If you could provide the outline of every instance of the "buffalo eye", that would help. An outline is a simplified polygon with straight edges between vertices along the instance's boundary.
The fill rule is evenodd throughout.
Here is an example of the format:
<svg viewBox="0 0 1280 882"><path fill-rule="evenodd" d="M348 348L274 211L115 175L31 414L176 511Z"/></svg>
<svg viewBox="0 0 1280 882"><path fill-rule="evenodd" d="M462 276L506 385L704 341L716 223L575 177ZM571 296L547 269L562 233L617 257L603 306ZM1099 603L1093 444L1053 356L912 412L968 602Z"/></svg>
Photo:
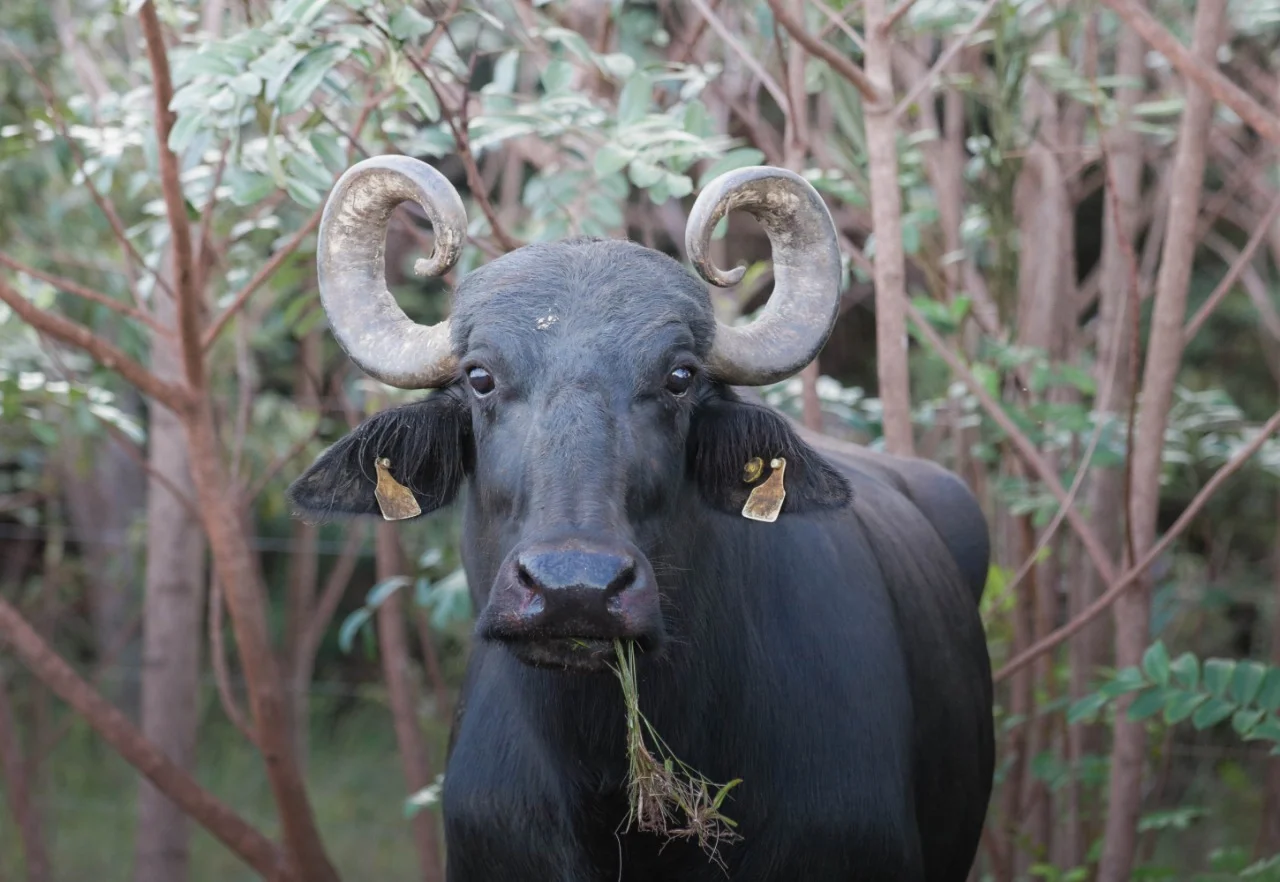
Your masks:
<svg viewBox="0 0 1280 882"><path fill-rule="evenodd" d="M473 390L477 395L482 397L492 392L495 387L495 381L491 374L483 368L478 366L470 368L467 372L467 378Z"/></svg>
<svg viewBox="0 0 1280 882"><path fill-rule="evenodd" d="M693 371L687 367L678 367L670 372L666 379L666 389L675 396L682 396L687 392L693 380Z"/></svg>

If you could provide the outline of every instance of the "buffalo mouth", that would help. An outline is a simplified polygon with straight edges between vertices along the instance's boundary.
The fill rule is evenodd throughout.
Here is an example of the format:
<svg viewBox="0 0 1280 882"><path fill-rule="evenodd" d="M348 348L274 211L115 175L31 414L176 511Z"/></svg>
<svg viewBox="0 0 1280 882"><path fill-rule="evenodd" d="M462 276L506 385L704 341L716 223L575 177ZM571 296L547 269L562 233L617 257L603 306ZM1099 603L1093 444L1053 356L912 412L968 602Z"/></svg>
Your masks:
<svg viewBox="0 0 1280 882"><path fill-rule="evenodd" d="M533 667L552 670L584 672L602 672L617 667L617 655L614 639L591 637L538 637L497 638L497 640L521 662ZM629 641L640 654L656 653L660 643L656 637L647 635L623 640L624 645Z"/></svg>

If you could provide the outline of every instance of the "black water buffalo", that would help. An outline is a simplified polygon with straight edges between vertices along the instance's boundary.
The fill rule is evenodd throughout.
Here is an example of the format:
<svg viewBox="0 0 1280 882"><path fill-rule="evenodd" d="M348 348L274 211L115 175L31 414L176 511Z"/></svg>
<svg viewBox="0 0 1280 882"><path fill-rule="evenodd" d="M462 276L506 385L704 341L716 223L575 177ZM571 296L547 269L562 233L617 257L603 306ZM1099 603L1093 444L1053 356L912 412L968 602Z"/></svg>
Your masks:
<svg viewBox="0 0 1280 882"><path fill-rule="evenodd" d="M732 390L779 381L814 359L837 316L840 270L834 226L822 200L800 176L773 168L745 169L719 177L699 196L689 223L688 252L704 280L728 286L742 274L717 270L706 257L712 229L728 210L743 209L761 221L773 246L775 289L768 305L750 325L718 324L706 287L671 258L630 242L584 239L523 247L468 274L457 287L451 320L429 327L410 322L386 290L383 253L388 216L399 202L416 199L433 222L436 252L418 271L438 275L454 264L466 230L463 205L450 184L429 166L406 157L377 157L349 169L330 196L320 231L319 286L335 337L364 372L396 387L437 389L425 399L375 415L325 452L290 488L295 508L312 517L377 513L380 469L413 494L396 518L464 501L463 557L479 621L446 772L443 805L450 882L549 882L553 880L875 880L964 880L975 855L994 773L990 665L977 606L988 564L988 535L980 509L961 481L935 465L805 438L782 416ZM606 666L617 638L636 642L641 709L676 756L715 782L743 779L722 808L743 838L720 849L720 868L692 842L623 829L627 814L624 712L618 683ZM743 517L749 493L774 477L773 459L786 495L774 522ZM743 467L758 456L765 466L752 484Z"/></svg>

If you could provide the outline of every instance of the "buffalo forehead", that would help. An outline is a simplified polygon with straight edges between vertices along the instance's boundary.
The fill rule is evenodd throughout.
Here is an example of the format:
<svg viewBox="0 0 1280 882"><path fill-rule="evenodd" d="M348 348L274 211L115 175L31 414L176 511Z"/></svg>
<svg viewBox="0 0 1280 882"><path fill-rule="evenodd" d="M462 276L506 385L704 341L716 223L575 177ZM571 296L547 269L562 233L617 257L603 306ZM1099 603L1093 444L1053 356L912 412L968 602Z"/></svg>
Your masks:
<svg viewBox="0 0 1280 882"><path fill-rule="evenodd" d="M458 288L453 314L454 351L464 353L480 339L492 346L509 344L542 349L553 341L580 342L598 335L602 342L673 344L682 342L704 355L714 333L714 317L707 289L670 257L630 242L609 240L577 240L568 242L529 246L507 254L470 274ZM687 333L672 335L677 326ZM672 336L685 336L685 341L671 340Z"/></svg>

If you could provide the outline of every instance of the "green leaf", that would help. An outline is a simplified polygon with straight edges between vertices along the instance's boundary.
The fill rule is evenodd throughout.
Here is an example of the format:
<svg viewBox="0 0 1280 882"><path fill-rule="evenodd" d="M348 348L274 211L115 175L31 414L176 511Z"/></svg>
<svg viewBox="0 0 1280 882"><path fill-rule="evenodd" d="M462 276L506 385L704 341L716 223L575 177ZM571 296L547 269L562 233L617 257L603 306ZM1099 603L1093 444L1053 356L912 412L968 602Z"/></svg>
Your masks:
<svg viewBox="0 0 1280 882"><path fill-rule="evenodd" d="M653 85L652 81L647 73L640 71L629 78L623 88L619 97L618 110L618 122L622 125L627 125L637 121L645 116L651 104Z"/></svg>
<svg viewBox="0 0 1280 882"><path fill-rule="evenodd" d="M1129 720L1136 721L1147 719L1159 713L1165 708L1167 701L1167 690L1157 686L1146 689L1135 698L1128 709L1127 716Z"/></svg>
<svg viewBox="0 0 1280 882"><path fill-rule="evenodd" d="M1273 712L1280 711L1280 667L1272 667L1268 671L1260 688L1256 700L1257 704L1268 711Z"/></svg>
<svg viewBox="0 0 1280 882"><path fill-rule="evenodd" d="M707 168L699 178L698 187L701 189L718 176L737 169L760 164L764 159L764 155L759 149L748 147L744 147L731 150Z"/></svg>
<svg viewBox="0 0 1280 882"><path fill-rule="evenodd" d="M198 132L204 119L200 113L190 112L179 116L177 121L169 133L168 146L176 155L181 155L191 143Z"/></svg>
<svg viewBox="0 0 1280 882"><path fill-rule="evenodd" d="M310 134L308 139L312 147L330 173L336 175L342 173L347 166L346 155L339 145L336 135L327 132L315 131Z"/></svg>
<svg viewBox="0 0 1280 882"><path fill-rule="evenodd" d="M1118 697L1126 693L1138 691L1149 685L1146 679L1138 668L1128 667L1117 672L1112 680L1103 685L1099 691L1110 697Z"/></svg>
<svg viewBox="0 0 1280 882"><path fill-rule="evenodd" d="M687 195L692 192L693 186L692 180L688 176L676 174L667 174L665 180L670 197L679 199Z"/></svg>
<svg viewBox="0 0 1280 882"><path fill-rule="evenodd" d="M1234 712L1235 704L1220 698L1214 697L1207 701L1196 710L1192 717L1192 724L1198 730L1206 729L1216 725L1224 720Z"/></svg>
<svg viewBox="0 0 1280 882"><path fill-rule="evenodd" d="M286 164L286 170L289 176L321 192L329 190L333 183L333 178L323 165L313 158L300 152L290 155Z"/></svg>
<svg viewBox="0 0 1280 882"><path fill-rule="evenodd" d="M1178 685L1187 690L1193 690L1198 689L1200 669L1198 658L1190 652L1185 652L1176 659L1170 665L1173 681Z"/></svg>
<svg viewBox="0 0 1280 882"><path fill-rule="evenodd" d="M630 165L628 170L630 179L634 185L642 189L647 189L653 187L663 180L666 174L662 168L646 160L636 159Z"/></svg>
<svg viewBox="0 0 1280 882"><path fill-rule="evenodd" d="M174 65L174 79L183 84L198 75L235 76L239 71L238 66L218 52L216 47L206 47L200 51L187 54Z"/></svg>
<svg viewBox="0 0 1280 882"><path fill-rule="evenodd" d="M605 144L597 152L594 158L593 165L596 172L599 176L604 177L615 173L625 168L634 156L633 152L612 144Z"/></svg>
<svg viewBox="0 0 1280 882"><path fill-rule="evenodd" d="M371 588L366 597L365 606L371 609L378 609L395 592L412 584L412 580L408 577L403 575L397 575L384 580Z"/></svg>
<svg viewBox="0 0 1280 882"><path fill-rule="evenodd" d="M1254 728L1266 716L1266 712L1260 709L1241 709L1232 716L1232 726L1240 736L1247 738Z"/></svg>
<svg viewBox="0 0 1280 882"><path fill-rule="evenodd" d="M339 630L338 639L339 648L345 653L350 653L355 636L371 618L371 611L365 607L360 607L351 613L344 621Z"/></svg>
<svg viewBox="0 0 1280 882"><path fill-rule="evenodd" d="M1166 649L1161 641L1157 641L1148 648L1144 654L1142 661L1142 669L1152 681L1161 686L1168 686L1170 675L1170 660Z"/></svg>
<svg viewBox="0 0 1280 882"><path fill-rule="evenodd" d="M428 122L434 123L440 119L440 106L437 98L429 83L415 72L407 80L404 85L406 91L422 111Z"/></svg>
<svg viewBox="0 0 1280 882"><path fill-rule="evenodd" d="M415 10L410 6L405 6L391 16L388 22L388 29L392 36L401 41L412 40L419 38L432 31L436 23Z"/></svg>
<svg viewBox="0 0 1280 882"><path fill-rule="evenodd" d="M309 208L318 207L321 201L321 193L310 185L296 178L287 178L285 188L288 193L299 205Z"/></svg>
<svg viewBox="0 0 1280 882"><path fill-rule="evenodd" d="M1235 664L1233 660L1216 658L1206 660L1203 666L1203 678L1205 688L1218 698L1224 698L1234 672Z"/></svg>
<svg viewBox="0 0 1280 882"><path fill-rule="evenodd" d="M232 90L245 97L257 97L261 90L263 82L259 76L247 71L234 77L229 84Z"/></svg>
<svg viewBox="0 0 1280 882"><path fill-rule="evenodd" d="M1237 663L1230 687L1231 696L1239 705L1247 705L1253 702L1257 696L1268 671L1267 666L1255 661L1243 660Z"/></svg>
<svg viewBox="0 0 1280 882"><path fill-rule="evenodd" d="M1165 710L1165 719L1167 723L1174 724L1186 719L1202 704L1207 700L1208 696L1193 692L1177 692L1172 695L1167 702Z"/></svg>
<svg viewBox="0 0 1280 882"><path fill-rule="evenodd" d="M1096 692L1085 696L1074 703L1070 708L1067 715L1068 724L1075 724L1094 719L1109 701L1109 697L1099 692Z"/></svg>
<svg viewBox="0 0 1280 882"><path fill-rule="evenodd" d="M310 99L329 71L348 56L349 50L341 44L326 44L310 51L291 72L280 94L279 101L280 111L285 114L292 113L303 107Z"/></svg>
<svg viewBox="0 0 1280 882"><path fill-rule="evenodd" d="M1247 736L1248 740L1265 740L1280 744L1280 718L1273 717L1269 717L1258 724L1252 729L1251 733Z"/></svg>
<svg viewBox="0 0 1280 882"><path fill-rule="evenodd" d="M563 60L554 60L547 65L541 76L541 82L547 94L552 95L564 93L569 89L575 70L574 66Z"/></svg>
<svg viewBox="0 0 1280 882"><path fill-rule="evenodd" d="M712 128L709 113L704 103L698 99L691 100L686 108L683 120L683 127L686 132L704 138L712 135Z"/></svg>
<svg viewBox="0 0 1280 882"><path fill-rule="evenodd" d="M231 199L234 204L241 207L254 205L274 192L277 188L276 182L269 176L240 169L227 169L226 180L231 189Z"/></svg>
<svg viewBox="0 0 1280 882"><path fill-rule="evenodd" d="M275 21L299 27L310 24L320 13L330 0L287 0L277 7L272 16Z"/></svg>

